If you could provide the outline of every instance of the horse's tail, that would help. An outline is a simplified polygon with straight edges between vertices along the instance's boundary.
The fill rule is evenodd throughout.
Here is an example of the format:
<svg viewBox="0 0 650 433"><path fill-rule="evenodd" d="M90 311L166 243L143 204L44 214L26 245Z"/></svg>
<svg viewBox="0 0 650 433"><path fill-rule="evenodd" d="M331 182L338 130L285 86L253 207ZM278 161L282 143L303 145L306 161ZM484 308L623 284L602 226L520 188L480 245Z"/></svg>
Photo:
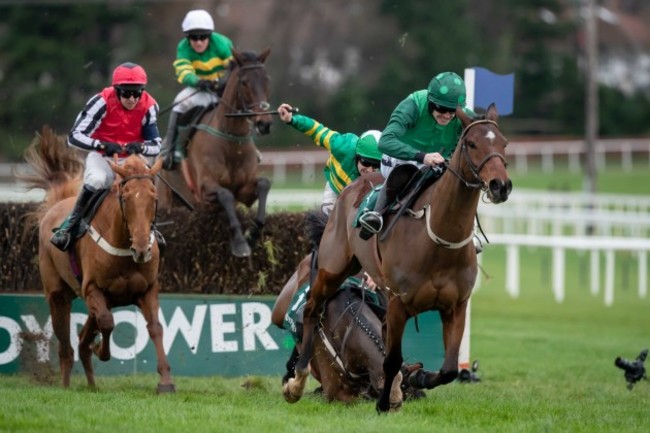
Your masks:
<svg viewBox="0 0 650 433"><path fill-rule="evenodd" d="M37 133L33 141L24 152L25 159L32 169L32 173L15 173L16 177L24 182L28 189L44 189L46 193L44 201L38 209L27 216L30 226L38 223L47 210L59 201L77 194L81 184L84 163L77 152L67 146L65 136L56 135L54 131L48 126L43 126L41 133Z"/></svg>
<svg viewBox="0 0 650 433"><path fill-rule="evenodd" d="M316 247L320 244L328 218L321 210L311 210L313 211L308 211L305 217L305 231L308 238L314 247Z"/></svg>

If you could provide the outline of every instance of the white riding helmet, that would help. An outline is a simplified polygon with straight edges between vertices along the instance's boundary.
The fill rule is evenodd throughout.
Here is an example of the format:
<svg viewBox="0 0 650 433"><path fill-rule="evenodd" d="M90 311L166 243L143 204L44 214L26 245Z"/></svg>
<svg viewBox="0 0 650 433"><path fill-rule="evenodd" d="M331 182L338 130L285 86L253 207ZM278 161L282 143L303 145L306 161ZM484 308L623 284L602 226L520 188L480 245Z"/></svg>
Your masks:
<svg viewBox="0 0 650 433"><path fill-rule="evenodd" d="M187 13L182 23L182 31L185 33L197 30L214 31L214 23L212 18L210 14L206 11L202 9L195 9L197 10L192 10Z"/></svg>

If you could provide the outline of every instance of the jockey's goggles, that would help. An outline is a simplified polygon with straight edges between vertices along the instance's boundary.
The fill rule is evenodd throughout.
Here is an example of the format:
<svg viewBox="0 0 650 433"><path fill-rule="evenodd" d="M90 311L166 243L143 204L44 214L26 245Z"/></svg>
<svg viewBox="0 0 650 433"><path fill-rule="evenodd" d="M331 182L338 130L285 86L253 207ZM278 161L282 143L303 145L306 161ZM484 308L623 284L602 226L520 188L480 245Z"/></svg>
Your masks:
<svg viewBox="0 0 650 433"><path fill-rule="evenodd" d="M378 169L380 168L380 162L379 160L369 159L359 156L358 157L358 161L362 166L367 167Z"/></svg>
<svg viewBox="0 0 650 433"><path fill-rule="evenodd" d="M446 113L450 113L454 114L456 112L456 108L455 107L453 108L442 106L435 103L433 103L433 110L443 114Z"/></svg>
<svg viewBox="0 0 650 433"><path fill-rule="evenodd" d="M189 40L195 41L201 41L205 40L209 38L209 35L207 34L190 34L187 36Z"/></svg>
<svg viewBox="0 0 650 433"><path fill-rule="evenodd" d="M139 99L141 97L143 90L127 90L117 88L118 95L122 98L127 99L134 97L135 99Z"/></svg>

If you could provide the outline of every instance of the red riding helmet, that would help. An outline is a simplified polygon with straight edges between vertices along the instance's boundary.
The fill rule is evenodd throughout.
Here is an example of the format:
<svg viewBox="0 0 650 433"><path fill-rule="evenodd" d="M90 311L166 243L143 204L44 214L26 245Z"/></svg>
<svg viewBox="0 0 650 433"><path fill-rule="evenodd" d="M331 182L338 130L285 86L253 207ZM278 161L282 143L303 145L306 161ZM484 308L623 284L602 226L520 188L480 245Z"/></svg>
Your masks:
<svg viewBox="0 0 650 433"><path fill-rule="evenodd" d="M128 62L120 65L114 70L112 80L112 86L117 87L139 88L141 89L145 87L147 83L147 76L145 70L140 66L134 63Z"/></svg>

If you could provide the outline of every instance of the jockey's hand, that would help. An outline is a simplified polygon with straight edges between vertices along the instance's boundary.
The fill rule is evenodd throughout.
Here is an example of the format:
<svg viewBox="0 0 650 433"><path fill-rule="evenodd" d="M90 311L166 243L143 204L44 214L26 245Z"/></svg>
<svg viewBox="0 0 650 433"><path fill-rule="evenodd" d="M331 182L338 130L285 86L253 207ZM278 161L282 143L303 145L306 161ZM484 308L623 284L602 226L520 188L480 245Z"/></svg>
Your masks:
<svg viewBox="0 0 650 433"><path fill-rule="evenodd" d="M203 91L215 91L218 85L218 82L213 80L199 80L198 85L197 83L197 88Z"/></svg>
<svg viewBox="0 0 650 433"><path fill-rule="evenodd" d="M377 287L377 285L371 277L367 272L364 272L364 278L366 282L366 287L372 291L375 291Z"/></svg>
<svg viewBox="0 0 650 433"><path fill-rule="evenodd" d="M128 143L125 147L126 152L130 155L143 153L144 149L144 143L138 142L130 142L132 143Z"/></svg>
<svg viewBox="0 0 650 433"><path fill-rule="evenodd" d="M280 118L283 122L288 124L292 121L293 113L293 108L290 104L282 103L278 108L277 110Z"/></svg>
<svg viewBox="0 0 650 433"><path fill-rule="evenodd" d="M445 160L440 153L436 152L431 152L433 153L428 153L424 155L423 163L426 165L434 166L435 165L442 164L446 161Z"/></svg>
<svg viewBox="0 0 650 433"><path fill-rule="evenodd" d="M101 150L103 150L106 156L111 157L115 154L119 154L123 151L123 147L116 143L110 142L101 142L100 149Z"/></svg>

